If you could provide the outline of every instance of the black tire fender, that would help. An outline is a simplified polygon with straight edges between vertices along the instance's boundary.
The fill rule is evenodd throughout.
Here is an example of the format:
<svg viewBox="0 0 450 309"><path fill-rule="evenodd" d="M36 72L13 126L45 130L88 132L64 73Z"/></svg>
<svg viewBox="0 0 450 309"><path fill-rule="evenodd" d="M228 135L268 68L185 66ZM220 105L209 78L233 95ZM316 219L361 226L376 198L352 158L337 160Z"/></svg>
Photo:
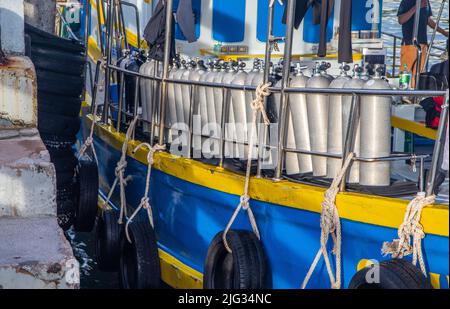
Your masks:
<svg viewBox="0 0 450 309"><path fill-rule="evenodd" d="M137 289L158 288L160 285L160 265L157 242L155 232L148 222L143 222L138 221L130 223L128 230L131 240L131 244L123 233L121 240L121 246L120 267L119 276L121 287L127 289Z"/></svg>
<svg viewBox="0 0 450 309"><path fill-rule="evenodd" d="M380 262L380 263L363 268L354 275L349 285L349 289L433 289L429 281L418 268L408 261L401 259L393 259ZM366 275L375 266L379 267L379 282L375 283L368 283L366 279Z"/></svg>
<svg viewBox="0 0 450 309"><path fill-rule="evenodd" d="M95 245L96 259L98 267L101 271L117 271L119 267L120 255L120 244L122 233L122 229L123 225L118 225L118 219L119 217L117 211L111 210L103 210L98 218L97 218L95 234Z"/></svg>
<svg viewBox="0 0 450 309"><path fill-rule="evenodd" d="M227 234L227 241L232 251L231 255L226 249L222 241L223 232L219 232L213 239L208 249L204 270L204 277L203 286L207 289L259 289L267 287L266 277L267 271L266 257L261 243L252 231L236 230L230 230Z"/></svg>
<svg viewBox="0 0 450 309"><path fill-rule="evenodd" d="M80 128L80 117L70 117L59 115L52 114L44 112L38 112L38 129L40 133L54 134L63 137L75 137L78 132Z"/></svg>
<svg viewBox="0 0 450 309"><path fill-rule="evenodd" d="M98 207L98 190L99 186L98 173L98 169L96 161L87 156L82 156L79 160L76 170L76 183L78 190L78 201L76 209L76 213L75 230L81 232L89 232L94 228Z"/></svg>

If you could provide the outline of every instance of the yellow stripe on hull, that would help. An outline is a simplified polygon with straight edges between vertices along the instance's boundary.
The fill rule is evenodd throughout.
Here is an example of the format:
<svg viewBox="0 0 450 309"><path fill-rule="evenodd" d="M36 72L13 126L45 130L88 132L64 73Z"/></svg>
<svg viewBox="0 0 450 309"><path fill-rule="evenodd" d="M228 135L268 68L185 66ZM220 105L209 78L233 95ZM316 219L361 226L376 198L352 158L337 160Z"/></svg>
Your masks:
<svg viewBox="0 0 450 309"><path fill-rule="evenodd" d="M219 191L235 195L241 195L244 183L244 177L235 173L190 159L181 158L162 151L155 155L154 168L170 175L189 182ZM393 228L398 228L402 222L408 201L404 200L357 193L344 192L339 194L336 202L341 218L364 223ZM252 199L298 209L320 213L325 190L325 188L291 182L286 180L278 181L267 179L252 177L250 188L250 195ZM449 237L449 211L447 205L432 205L424 208L421 221L426 233ZM124 134L117 132L113 127L105 125L97 125L95 132L104 141L118 150L120 150L124 141ZM128 153L128 155L142 163L146 164L148 150L142 149L135 154ZM131 140L129 149L136 147L140 142ZM91 121L88 115L89 125Z"/></svg>

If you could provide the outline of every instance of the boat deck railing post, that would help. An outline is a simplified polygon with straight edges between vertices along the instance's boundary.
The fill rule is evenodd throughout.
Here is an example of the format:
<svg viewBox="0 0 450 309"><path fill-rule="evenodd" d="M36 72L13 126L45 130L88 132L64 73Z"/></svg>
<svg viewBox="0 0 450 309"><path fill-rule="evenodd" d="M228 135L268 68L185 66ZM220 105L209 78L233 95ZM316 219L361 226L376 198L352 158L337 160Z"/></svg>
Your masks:
<svg viewBox="0 0 450 309"><path fill-rule="evenodd" d="M168 91L167 82L168 77L169 73L169 66L171 50L172 23L173 17L172 10L173 12L173 0L166 0L166 16L165 35L164 54L163 69L161 90L160 103L160 108L159 112L160 114L159 118L160 122L159 133L159 143L161 146L165 143L164 138L165 117L166 111Z"/></svg>
<svg viewBox="0 0 450 309"><path fill-rule="evenodd" d="M267 29L267 33L265 50L264 69L263 83L265 84L269 82L270 68L272 49L274 43L275 43L273 35L274 10L275 2L273 6L269 6L268 10ZM261 177L262 171L262 159L264 155L265 147L264 147L267 137L267 129L265 126L261 126L261 115L258 113L256 124L256 129L258 133L258 145L257 168L256 177ZM268 97L264 97L264 108L267 109L268 103Z"/></svg>
<svg viewBox="0 0 450 309"><path fill-rule="evenodd" d="M344 143L344 148L342 160L342 165L344 165L345 159L350 153L354 151L356 140L357 131L360 119L360 97L353 93L350 109L349 117L347 125L347 130ZM350 171L348 168L344 177L343 176L343 180L340 184L340 191L345 191L346 187L346 181Z"/></svg>
<svg viewBox="0 0 450 309"><path fill-rule="evenodd" d="M296 1L292 0L287 0L286 32L283 63L283 71L281 85L280 105L278 115L279 127L276 168L275 171L275 179L281 179L284 159L284 153L283 149L285 141L285 137L287 130L287 106L288 96L284 90L289 84L290 70L293 38L294 22L294 14L296 6Z"/></svg>
<svg viewBox="0 0 450 309"><path fill-rule="evenodd" d="M437 175L439 170L439 166L441 163L441 159L443 155L444 147L446 136L446 127L447 129L449 119L448 118L449 96L449 92L448 88L446 94L444 98L444 103L442 107L441 115L437 134L437 138L435 142L431 167L428 177L427 181L426 194L428 196L432 195L434 190Z"/></svg>

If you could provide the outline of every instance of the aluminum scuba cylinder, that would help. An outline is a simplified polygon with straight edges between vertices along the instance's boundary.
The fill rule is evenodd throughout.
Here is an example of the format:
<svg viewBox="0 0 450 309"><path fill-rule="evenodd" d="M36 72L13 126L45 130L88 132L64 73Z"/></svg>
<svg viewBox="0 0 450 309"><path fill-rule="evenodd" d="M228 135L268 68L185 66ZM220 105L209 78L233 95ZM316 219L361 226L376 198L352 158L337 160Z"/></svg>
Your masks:
<svg viewBox="0 0 450 309"><path fill-rule="evenodd" d="M126 106L128 111L133 114L134 112L135 97L138 93L135 93L136 85L136 77L129 75L125 75L124 80L125 78L125 91L126 95L125 100ZM125 69L131 71L135 72L139 72L140 66L142 65L142 61L138 57L137 53L132 53L129 61L125 65Z"/></svg>
<svg viewBox="0 0 450 309"><path fill-rule="evenodd" d="M342 115L343 95L330 95L329 100L328 132L327 148L327 152L333 154L342 155L343 151ZM330 83L329 88L338 89L342 89L351 78L346 74L350 67L344 63L341 67L341 75L335 79ZM335 178L341 169L342 167L342 159L331 158L327 158L327 178Z"/></svg>
<svg viewBox="0 0 450 309"><path fill-rule="evenodd" d="M171 128L176 122L177 124L177 108L175 84L171 83L168 83L167 87L168 95L168 118L166 124L167 126ZM169 79L174 79L177 74L181 64L179 59L178 57L174 59L173 58L173 63L168 75ZM169 130L169 139L171 143L172 141L172 134L176 133L171 131L173 130Z"/></svg>
<svg viewBox="0 0 450 309"><path fill-rule="evenodd" d="M309 94L306 96L307 100L307 104L308 124L310 137L311 151L327 153L327 141L329 98L328 95L318 94ZM316 63L315 71L312 77L306 83L307 88L327 88L330 83L330 79L321 74L322 69L319 63ZM313 156L312 160L313 168L313 176L326 176L327 157Z"/></svg>
<svg viewBox="0 0 450 309"><path fill-rule="evenodd" d="M245 142L247 142L247 134L248 130L247 125L247 119L246 100L245 91L241 90L231 90L231 106L233 111L234 117L234 133L238 147L238 152L237 154L240 159L244 159L247 157L248 147L245 147ZM244 71L245 66L245 62L239 62L238 67L238 71L235 75L231 83L231 84L244 86L247 76L247 72Z"/></svg>
<svg viewBox="0 0 450 309"><path fill-rule="evenodd" d="M342 142L344 147L348 129L348 124L350 116L352 100L352 95L344 95L342 101ZM361 77L363 70L360 66L356 64L353 69L353 78L349 80L345 83L343 88L348 89L359 89L363 88L365 81ZM359 169L360 163L357 161L353 161L348 174L347 182L352 183L359 183ZM359 121L356 129L354 141L353 151L357 157L360 153L360 121Z"/></svg>
<svg viewBox="0 0 450 309"><path fill-rule="evenodd" d="M177 118L175 123L185 123L184 114L184 107L182 85L178 84L173 84L174 86L176 112ZM185 60L181 60L180 63L180 67L174 72L173 77L174 80L181 80L184 73L187 69Z"/></svg>
<svg viewBox="0 0 450 309"><path fill-rule="evenodd" d="M391 110L392 98L388 96L381 96L372 95L361 97L361 142L361 157L366 158L373 158L390 156L391 150ZM360 162L360 184L367 186L386 186L390 185L390 161L381 161L379 162ZM365 83L363 89L391 89L390 85L382 76L383 70L383 66L377 65L375 68L375 74L373 78Z"/></svg>
<svg viewBox="0 0 450 309"><path fill-rule="evenodd" d="M290 115L289 118L292 123L293 135L296 149L310 151L311 149L308 119L306 94L290 94L289 105L289 111ZM313 171L312 156L307 154L298 154L292 153L293 159L298 161L298 171L295 173L309 173ZM292 87L301 88L305 88L309 78L303 74L301 64L297 62L294 76L291 78L290 85ZM288 175L292 172L288 168L287 161L288 163L288 155L287 153L286 162L286 171ZM288 132L288 144L290 134Z"/></svg>
<svg viewBox="0 0 450 309"><path fill-rule="evenodd" d="M326 72L330 67L331 69L331 63L323 61L320 66L320 71L322 75L330 81L330 84L334 79L334 77Z"/></svg>

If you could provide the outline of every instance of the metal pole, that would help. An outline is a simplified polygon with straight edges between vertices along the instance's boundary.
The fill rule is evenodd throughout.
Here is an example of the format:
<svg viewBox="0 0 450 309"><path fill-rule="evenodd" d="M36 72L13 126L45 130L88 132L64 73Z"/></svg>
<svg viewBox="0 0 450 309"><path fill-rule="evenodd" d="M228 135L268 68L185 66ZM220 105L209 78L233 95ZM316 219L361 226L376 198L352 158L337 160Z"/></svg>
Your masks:
<svg viewBox="0 0 450 309"><path fill-rule="evenodd" d="M440 121L437 134L437 138L435 142L432 161L431 165L431 169L428 176L426 190L426 195L429 196L433 194L436 178L443 153L446 134L446 128L448 124L448 109L449 91L447 88L447 92L445 96L441 114Z"/></svg>
<svg viewBox="0 0 450 309"><path fill-rule="evenodd" d="M287 14L286 31L284 55L283 71L281 87L280 106L278 121L279 134L278 134L277 157L277 163L275 173L275 179L281 179L282 171L283 170L284 146L287 124L287 108L288 94L284 93L284 88L288 87L290 79L290 70L294 24L294 14L296 6L296 0L287 0Z"/></svg>
<svg viewBox="0 0 450 309"><path fill-rule="evenodd" d="M354 151L354 149L356 138L356 134L359 123L360 117L359 113L360 107L360 101L359 96L353 93L350 109L350 116L348 120L347 129L348 127L345 138L343 151L342 164L344 164L345 160L350 152ZM343 180L340 185L340 191L345 191L346 187L346 183L347 177L351 169L348 169L345 176L344 175Z"/></svg>
<svg viewBox="0 0 450 309"><path fill-rule="evenodd" d="M96 0L97 14L98 26L97 24L98 30L99 39L100 43L100 47L102 55L105 55L104 46L103 36L102 25L101 21L103 16L103 20L106 21L105 18L103 7L103 4L101 7L100 0Z"/></svg>
<svg viewBox="0 0 450 309"><path fill-rule="evenodd" d="M108 29L107 34L107 38L105 56L106 66L105 73L104 105L103 107L102 122L107 124L108 120L109 104L109 99L111 71L109 67L111 63L111 50L112 46L113 28L114 4L114 0L109 0L109 9L107 19L107 27Z"/></svg>
<svg viewBox="0 0 450 309"><path fill-rule="evenodd" d="M135 4L124 1L120 1L120 5L122 6L123 5L128 6L134 9L135 13L136 20L137 36L137 43L138 49L141 49L141 42L140 25L139 10L137 6ZM124 33L126 36L126 27L125 23L123 25L124 29Z"/></svg>
<svg viewBox="0 0 450 309"><path fill-rule="evenodd" d="M393 55L393 59L392 72L392 77L396 76L395 75L396 61L397 44L397 39L398 38L394 37Z"/></svg>
<svg viewBox="0 0 450 309"><path fill-rule="evenodd" d="M443 0L441 4L441 5L436 22L435 29L434 27L430 43L428 48L427 51L425 62L425 68L428 68L429 59L432 47L433 46L436 34L442 15L443 10L446 2L446 0Z"/></svg>
<svg viewBox="0 0 450 309"><path fill-rule="evenodd" d="M172 25L173 13L172 15L173 5L173 0L166 0L166 14L165 37L164 53L163 72L161 89L160 104L160 113L159 142L160 146L164 144L163 135L164 137L165 119L167 95L167 84L166 79L168 78L169 72L170 53L171 49Z"/></svg>
<svg viewBox="0 0 450 309"><path fill-rule="evenodd" d="M422 50L419 42L418 41L418 33L420 22L421 0L416 0L416 8L413 33L413 43L415 46L417 50L416 69L415 83L414 88L417 89L419 79L421 70L421 64Z"/></svg>
<svg viewBox="0 0 450 309"><path fill-rule="evenodd" d="M224 104L223 105L221 119L220 143L219 156L220 156L219 167L223 167L224 166L225 154L225 147L226 143L225 138L226 138L225 131L225 124L228 123L229 114L230 108L231 95L231 91L228 89L223 89Z"/></svg>
<svg viewBox="0 0 450 309"><path fill-rule="evenodd" d="M273 31L274 9L274 5L272 6L269 5L268 11L267 32L265 51L264 76L263 75L264 84L269 81L270 69L271 56L273 39ZM259 131L258 138L259 140L258 145L258 149L257 170L256 177L261 177L262 169L262 163L261 161L264 154L265 145L267 133L267 128L264 126L259 126ZM258 130L258 126L261 122L261 115L259 114L256 122L257 126L256 130ZM268 98L266 96L264 99L264 106L267 107L267 102Z"/></svg>

